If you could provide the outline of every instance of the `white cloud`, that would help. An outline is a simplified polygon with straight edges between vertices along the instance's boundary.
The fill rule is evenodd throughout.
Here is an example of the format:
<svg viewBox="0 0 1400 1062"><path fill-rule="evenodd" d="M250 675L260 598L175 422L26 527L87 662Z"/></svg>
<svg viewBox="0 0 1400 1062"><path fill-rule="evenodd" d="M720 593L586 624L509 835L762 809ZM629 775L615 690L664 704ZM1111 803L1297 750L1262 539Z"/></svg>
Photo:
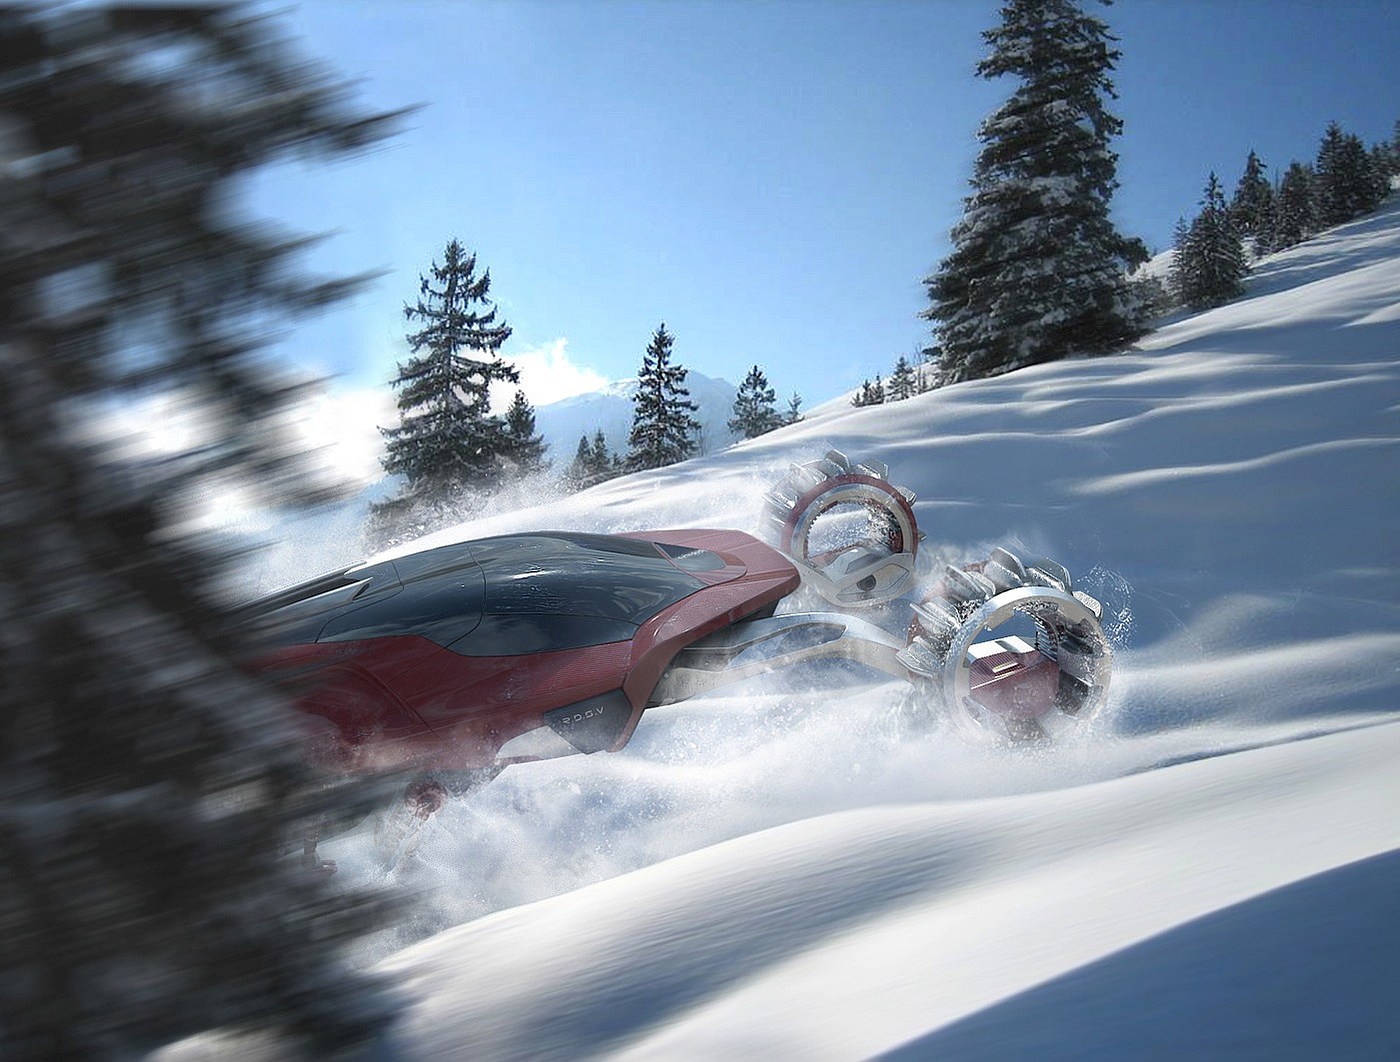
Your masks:
<svg viewBox="0 0 1400 1062"><path fill-rule="evenodd" d="M567 351L568 338L558 338L538 348L505 358L521 372L519 385L498 385L492 389L492 410L503 411L509 406L517 386L523 390L531 405L537 407L602 389L611 382L607 377L591 368L573 363Z"/></svg>

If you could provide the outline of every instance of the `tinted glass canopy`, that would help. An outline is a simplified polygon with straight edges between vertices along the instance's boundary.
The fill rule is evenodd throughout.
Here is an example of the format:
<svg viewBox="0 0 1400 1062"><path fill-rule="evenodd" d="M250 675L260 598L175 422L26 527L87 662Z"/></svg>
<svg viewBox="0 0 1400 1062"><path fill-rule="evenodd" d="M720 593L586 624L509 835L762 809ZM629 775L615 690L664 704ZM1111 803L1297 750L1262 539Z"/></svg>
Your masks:
<svg viewBox="0 0 1400 1062"><path fill-rule="evenodd" d="M701 550L686 550L673 561L676 549L637 539L578 533L551 532L506 536L446 546L386 562L393 565L401 590L352 602L320 631L319 641L341 641L416 634L467 656L509 656L629 640L640 624L705 585L682 569L711 570L724 566L718 555Z"/></svg>

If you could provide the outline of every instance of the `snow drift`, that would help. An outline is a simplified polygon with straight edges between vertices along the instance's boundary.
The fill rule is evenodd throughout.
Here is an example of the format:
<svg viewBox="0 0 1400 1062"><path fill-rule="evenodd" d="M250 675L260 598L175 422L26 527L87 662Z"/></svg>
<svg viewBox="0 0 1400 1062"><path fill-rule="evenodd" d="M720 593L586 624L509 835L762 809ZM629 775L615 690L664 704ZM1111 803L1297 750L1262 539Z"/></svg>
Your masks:
<svg viewBox="0 0 1400 1062"><path fill-rule="evenodd" d="M439 887L423 929L498 910L388 958L414 1003L395 1040L408 1057L714 1057L718 1055L819 1058L1198 1053L1394 1055L1400 1048L1400 1019L1383 998L1395 949L1400 737L1400 581L1396 517L1400 446L1400 204L1260 263L1243 300L1163 327L1121 357L1044 365L878 408L837 410L698 462L613 482L555 506L483 519L444 538L550 525L605 531L682 524L757 528L760 491L788 465L831 447L889 463L894 480L915 489L929 560L971 560L998 543L1058 558L1103 602L1118 652L1111 706L1098 727L1068 746L1025 756L964 746L943 734L902 735L883 724L899 686L849 680L835 695L774 675L745 692L650 713L627 752L511 769L471 807L452 810L423 849L421 879Z"/></svg>
<svg viewBox="0 0 1400 1062"><path fill-rule="evenodd" d="M1395 1057L1400 1051L1392 962L1400 942L1399 861L1400 554L1396 522L1400 456L1400 203L1259 264L1241 301L1165 325L1122 356L1042 365L875 408L828 407L802 423L681 466L624 478L542 507L487 516L418 545L537 527L610 531L683 525L760 529L761 492L789 465L831 448L889 463L892 480L916 490L927 565L983 558L993 544L1058 559L1101 601L1116 653L1114 687L1103 717L1065 746L1016 755L894 725L902 686L837 668L820 675L770 675L734 692L648 713L625 752L521 766L439 816L403 880L428 896L417 920L367 944L361 958L399 976L409 1005L391 1046L403 1058L762 1057L845 1058L1212 1055ZM347 888L375 872L365 837L322 846L341 863Z"/></svg>

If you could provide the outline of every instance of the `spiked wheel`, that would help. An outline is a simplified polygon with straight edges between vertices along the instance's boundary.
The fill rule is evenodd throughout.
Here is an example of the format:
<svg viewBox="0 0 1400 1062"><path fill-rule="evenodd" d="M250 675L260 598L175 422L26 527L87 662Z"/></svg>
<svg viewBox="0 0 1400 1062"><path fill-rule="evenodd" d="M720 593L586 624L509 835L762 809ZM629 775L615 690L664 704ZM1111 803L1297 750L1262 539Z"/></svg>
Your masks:
<svg viewBox="0 0 1400 1062"><path fill-rule="evenodd" d="M1073 589L1070 575L1062 566L1046 560L1025 561L1003 549L995 549L986 563L960 568L949 566L931 594L916 607L908 645L898 657L916 682L940 700L959 728L991 734L1014 743L1054 741L1094 715L1104 702L1111 674L1111 651L1100 626L1101 607L1093 597ZM1035 641L1012 632L1017 616Z"/></svg>
<svg viewBox="0 0 1400 1062"><path fill-rule="evenodd" d="M835 449L819 460L791 466L789 473L766 497L766 513L781 549L798 564L805 581L834 605L850 608L869 608L889 601L910 590L920 536L912 510L915 494L889 483L887 467L880 463L856 463Z"/></svg>

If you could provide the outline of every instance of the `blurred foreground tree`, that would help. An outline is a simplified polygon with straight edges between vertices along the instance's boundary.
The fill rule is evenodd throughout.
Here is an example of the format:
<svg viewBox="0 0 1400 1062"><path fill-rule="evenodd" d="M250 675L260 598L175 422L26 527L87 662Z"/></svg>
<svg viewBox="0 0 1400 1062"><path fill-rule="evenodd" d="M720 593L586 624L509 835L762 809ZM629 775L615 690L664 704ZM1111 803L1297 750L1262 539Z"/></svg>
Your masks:
<svg viewBox="0 0 1400 1062"><path fill-rule="evenodd" d="M360 113L345 86L296 56L265 22L226 8L0 8L0 674L0 1058L129 1058L207 1027L278 1029L320 1056L372 1038L393 1013L380 985L341 966L340 947L383 919L383 899L337 894L277 851L304 820L346 804L346 790L314 780L301 760L285 693L245 670L247 648L217 583L228 557L190 533L190 504L213 486L260 488L281 502L310 499L306 457L290 439L288 408L304 390L272 372L260 348L276 324L341 297L355 282L310 280L294 264L306 241L239 221L235 182L263 164L297 154L336 157L382 139L394 117ZM198 437L184 450L150 444L172 414Z"/></svg>

